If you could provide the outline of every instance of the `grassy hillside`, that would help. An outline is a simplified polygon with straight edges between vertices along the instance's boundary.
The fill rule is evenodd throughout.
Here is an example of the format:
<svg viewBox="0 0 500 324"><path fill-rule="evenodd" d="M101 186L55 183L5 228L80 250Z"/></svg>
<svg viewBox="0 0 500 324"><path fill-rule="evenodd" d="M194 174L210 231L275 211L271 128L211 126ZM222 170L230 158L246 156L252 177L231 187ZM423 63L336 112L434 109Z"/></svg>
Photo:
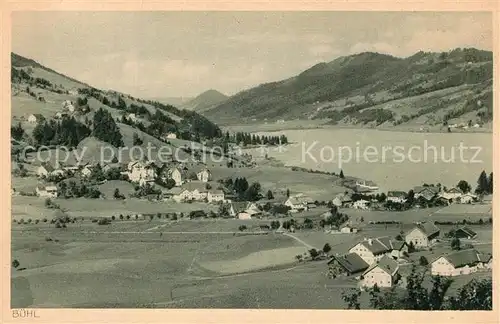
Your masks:
<svg viewBox="0 0 500 324"><path fill-rule="evenodd" d="M437 53L419 52L407 58L399 58L383 54L367 52L339 58L331 62L318 64L294 77L284 80L265 84L237 94L213 108L203 111L204 115L217 122L228 124L254 119L275 121L279 119L330 119L332 123L378 126L396 126L408 123L441 124L454 120L463 115L467 120L473 118L473 122L486 123L492 120L492 53L474 49L456 49L449 52Z"/></svg>
<svg viewBox="0 0 500 324"><path fill-rule="evenodd" d="M183 140L188 143L192 141L198 142L221 137L222 133L218 126L196 112L182 109L156 101L137 98L130 95L114 91L106 91L94 88L46 67L31 59L12 53L11 83L12 93L12 124L17 126L19 123L24 131L22 138L18 135L16 139L35 145L55 145L66 144L63 137L70 133L72 145L83 142L86 133L72 132L68 131L68 124L64 126L65 135L54 136L44 135L56 132L57 122L61 125L65 120L74 118L77 124L88 128L88 133L99 138L89 138L87 142L102 141L109 141L105 137L94 134L96 113L102 109L109 117L107 123L116 123L117 130L120 134L124 145L130 147L134 145L134 137L135 133L142 141L141 146L147 147L148 142L157 147L166 145L165 136L170 133L175 133L178 139ZM29 122L28 117L33 114L41 114L47 122ZM67 100L72 101L75 111L65 110L64 105ZM46 124L51 126L52 131L39 127L36 133L36 127ZM56 115L63 112L67 113L67 118ZM97 123L101 123L102 114L99 114Z"/></svg>
<svg viewBox="0 0 500 324"><path fill-rule="evenodd" d="M181 106L182 108L192 110L199 112L206 110L208 110L225 101L229 97L216 90L211 89L204 92L193 99L187 102Z"/></svg>

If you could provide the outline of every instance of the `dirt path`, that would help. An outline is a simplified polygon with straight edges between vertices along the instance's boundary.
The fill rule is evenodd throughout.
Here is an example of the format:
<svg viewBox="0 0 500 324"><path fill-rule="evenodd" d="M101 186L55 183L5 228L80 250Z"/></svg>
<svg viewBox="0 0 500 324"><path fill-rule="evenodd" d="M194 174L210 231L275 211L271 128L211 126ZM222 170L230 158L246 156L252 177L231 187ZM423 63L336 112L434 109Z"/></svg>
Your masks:
<svg viewBox="0 0 500 324"><path fill-rule="evenodd" d="M303 245L308 249L318 249L313 246L309 244L295 236L289 233L283 233L283 235L285 235L294 239Z"/></svg>

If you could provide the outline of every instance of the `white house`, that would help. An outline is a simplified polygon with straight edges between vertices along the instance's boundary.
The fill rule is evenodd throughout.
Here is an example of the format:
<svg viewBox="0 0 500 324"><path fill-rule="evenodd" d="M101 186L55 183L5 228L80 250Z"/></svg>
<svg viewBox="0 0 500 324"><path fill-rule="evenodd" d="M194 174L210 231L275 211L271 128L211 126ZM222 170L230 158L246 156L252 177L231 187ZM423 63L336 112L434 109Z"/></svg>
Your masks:
<svg viewBox="0 0 500 324"><path fill-rule="evenodd" d="M428 201L432 200L438 193L439 192L439 188L434 186L417 186L419 187L414 187L413 192L414 190L414 199L418 199L422 198Z"/></svg>
<svg viewBox="0 0 500 324"><path fill-rule="evenodd" d="M127 174L130 181L139 183L143 185L143 184L154 181L156 177L156 173L153 162L150 162L133 161L128 163L127 168Z"/></svg>
<svg viewBox="0 0 500 324"><path fill-rule="evenodd" d="M415 227L405 234L405 241L409 246L412 242L415 248L424 248L428 247L434 243L439 235L440 231L438 227L432 223L426 222L421 224L416 225Z"/></svg>
<svg viewBox="0 0 500 324"><path fill-rule="evenodd" d="M94 166L90 164L87 164L83 166L80 172L81 176L87 178L91 177L94 170Z"/></svg>
<svg viewBox="0 0 500 324"><path fill-rule="evenodd" d="M295 197L290 197L285 201L284 205L288 207L290 207L290 212L297 212L307 210L307 204L301 197L293 196Z"/></svg>
<svg viewBox="0 0 500 324"><path fill-rule="evenodd" d="M473 202L477 201L478 197L475 195L471 193L464 193L459 199L461 204L469 204Z"/></svg>
<svg viewBox="0 0 500 324"><path fill-rule="evenodd" d="M138 119L136 115L137 114L131 113L126 116L126 117L129 121L136 122L137 122Z"/></svg>
<svg viewBox="0 0 500 324"><path fill-rule="evenodd" d="M357 233L358 231L358 229L349 225L347 225L343 227L340 229L341 234L342 233Z"/></svg>
<svg viewBox="0 0 500 324"><path fill-rule="evenodd" d="M174 201L179 202L190 200L192 199L191 196L191 194L189 190L178 187L174 187L167 192L167 195L174 200Z"/></svg>
<svg viewBox="0 0 500 324"><path fill-rule="evenodd" d="M439 196L447 200L452 200L454 201L460 198L463 194L463 192L459 189L454 187L454 188L449 189L440 193Z"/></svg>
<svg viewBox="0 0 500 324"><path fill-rule="evenodd" d="M197 172L196 175L198 180L203 182L207 182L211 180L212 179L212 175L210 171L206 168L203 168L203 169Z"/></svg>
<svg viewBox="0 0 500 324"><path fill-rule="evenodd" d="M406 193L402 191L389 191L387 195L387 199L385 200L390 201L396 203L402 203L406 202L407 193Z"/></svg>
<svg viewBox="0 0 500 324"><path fill-rule="evenodd" d="M395 282L399 268L397 261L387 256L385 256L378 261L370 265L370 267L363 273L362 278L360 282L360 286L364 288L370 288L375 286L380 287L391 287Z"/></svg>
<svg viewBox="0 0 500 324"><path fill-rule="evenodd" d="M247 203L245 202L231 202L229 206L229 215L232 217L237 217L239 213L243 212L246 208L247 207Z"/></svg>
<svg viewBox="0 0 500 324"><path fill-rule="evenodd" d="M450 276L454 276L470 274L479 270L491 268L492 261L492 256L480 253L473 249L459 251L440 257L431 263L431 275Z"/></svg>
<svg viewBox="0 0 500 324"><path fill-rule="evenodd" d="M41 185L41 184L36 187L36 192L37 196L41 197L50 198L56 198L58 194L58 190L56 186L52 185Z"/></svg>
<svg viewBox="0 0 500 324"><path fill-rule="evenodd" d="M167 139L176 139L177 137L175 133L168 133L166 136Z"/></svg>
<svg viewBox="0 0 500 324"><path fill-rule="evenodd" d="M72 102L73 101L68 100L64 100L66 101L63 101L62 106L63 110L72 113L75 111L75 108Z"/></svg>
<svg viewBox="0 0 500 324"><path fill-rule="evenodd" d="M223 202L225 198L224 191L220 190L209 190L208 192L207 199L209 203Z"/></svg>
<svg viewBox="0 0 500 324"><path fill-rule="evenodd" d="M28 119L27 119L29 123L34 124L38 123L44 120L45 120L44 116L40 114L32 114L30 115L29 115Z"/></svg>
<svg viewBox="0 0 500 324"><path fill-rule="evenodd" d="M369 204L370 202L366 200L362 199L355 201L352 205L353 208L356 209L360 209L367 210L369 208Z"/></svg>
<svg viewBox="0 0 500 324"><path fill-rule="evenodd" d="M178 167L174 167L169 169L168 168L166 178L171 179L175 181L175 186L181 186L184 182L185 177L184 176L184 172L180 172L182 171L177 168Z"/></svg>
<svg viewBox="0 0 500 324"><path fill-rule="evenodd" d="M359 255L366 263L370 265L379 260L386 255L396 259L402 257L404 253L408 251L407 246L404 242L395 240L388 237L378 237L380 238L369 239L365 239L354 246L349 250L349 253L355 253Z"/></svg>

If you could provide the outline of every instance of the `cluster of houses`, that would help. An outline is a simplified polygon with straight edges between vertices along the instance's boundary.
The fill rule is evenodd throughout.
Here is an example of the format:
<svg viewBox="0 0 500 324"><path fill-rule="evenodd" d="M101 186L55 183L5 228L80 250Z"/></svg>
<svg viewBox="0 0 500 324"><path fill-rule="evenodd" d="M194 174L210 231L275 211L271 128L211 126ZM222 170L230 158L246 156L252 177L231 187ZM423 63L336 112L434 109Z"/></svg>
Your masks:
<svg viewBox="0 0 500 324"><path fill-rule="evenodd" d="M170 179L175 183L175 187L165 193L176 201L197 200L207 200L211 202L225 201L225 193L221 190L216 190L208 189L207 183L213 179L211 171L203 165L197 164L190 167L183 165L173 165L170 167L160 167L153 162L149 161L133 161L125 165L114 163L104 164L101 170L105 173L112 169L118 169L121 175L127 177L129 181L140 186L150 185L154 183L159 179L165 182ZM90 178L96 170L97 164L88 162L75 166L67 166L61 163L52 164L44 161L36 170L36 174L39 178L44 179L52 177L78 176L81 178Z"/></svg>
<svg viewBox="0 0 500 324"><path fill-rule="evenodd" d="M438 201L445 205L455 203L466 204L470 204L478 201L479 197L473 193L467 192L462 192L459 188L453 187L446 190L435 186L418 186L413 189L415 202L418 207L420 203L435 201ZM352 195L346 192L337 195L332 201L333 204L338 207L350 208L368 210L374 204L379 203L376 199L370 200L362 199L352 200ZM408 201L408 193L403 191L389 191L386 197L386 201L389 202L403 204Z"/></svg>
<svg viewBox="0 0 500 324"><path fill-rule="evenodd" d="M77 108L71 100L66 100L62 102L62 107L61 111L56 112L54 116L55 119L60 119L71 116L71 115L77 111ZM28 122L32 124L37 124L44 121L46 119L42 114L36 113L34 114L30 114L27 119ZM88 107L78 107L80 112L84 113L89 111Z"/></svg>
<svg viewBox="0 0 500 324"><path fill-rule="evenodd" d="M416 225L404 235L404 241L397 240L387 237L369 238L357 243L344 255L335 255L328 263L330 272L335 275L355 275L359 280L359 287L364 289L375 286L382 287L391 287L399 281L400 262L408 252L408 248L411 244L418 249L425 249L431 247L436 241L440 234L439 228L432 223L421 223ZM453 276L472 273L481 269L490 269L492 265L492 259L491 255L482 254L473 249L467 249L442 256L431 262L431 275ZM476 236L468 227L457 230L456 235L470 238Z"/></svg>

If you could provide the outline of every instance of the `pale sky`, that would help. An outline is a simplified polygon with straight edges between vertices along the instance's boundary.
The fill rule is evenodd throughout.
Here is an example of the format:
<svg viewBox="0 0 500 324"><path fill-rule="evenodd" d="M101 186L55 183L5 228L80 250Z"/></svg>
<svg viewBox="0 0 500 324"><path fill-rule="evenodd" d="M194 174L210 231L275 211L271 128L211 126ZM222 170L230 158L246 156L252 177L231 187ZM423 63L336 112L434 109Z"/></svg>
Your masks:
<svg viewBox="0 0 500 324"><path fill-rule="evenodd" d="M183 97L194 96L208 89L216 89L226 94L231 95L262 83L276 81L293 76L319 62L328 62L340 56L367 51L373 51L404 57L419 51L446 51L458 47L473 47L492 50L492 17L490 13L456 13L310 12L18 12L13 14L12 39L12 51L33 59L48 67L99 88L116 90L140 97Z"/></svg>

